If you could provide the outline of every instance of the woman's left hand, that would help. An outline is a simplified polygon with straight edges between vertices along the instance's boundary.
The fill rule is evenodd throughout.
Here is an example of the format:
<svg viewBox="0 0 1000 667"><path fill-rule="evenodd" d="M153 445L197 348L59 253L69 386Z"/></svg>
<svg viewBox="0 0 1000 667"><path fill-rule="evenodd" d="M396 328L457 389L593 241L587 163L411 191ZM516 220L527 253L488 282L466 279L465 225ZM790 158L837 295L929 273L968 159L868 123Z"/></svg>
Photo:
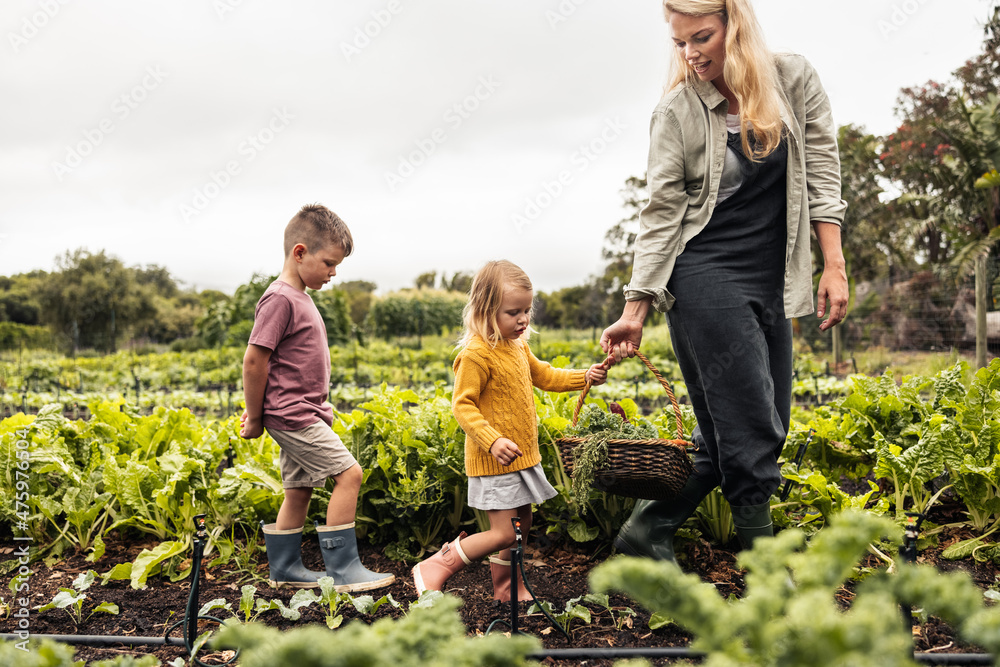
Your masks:
<svg viewBox="0 0 1000 667"><path fill-rule="evenodd" d="M828 313L829 317L821 323L819 328L824 331L829 329L841 322L847 314L849 292L847 275L844 266L840 265L827 265L821 277L817 293L818 306L817 317L821 319ZM829 301L829 310L827 307Z"/></svg>

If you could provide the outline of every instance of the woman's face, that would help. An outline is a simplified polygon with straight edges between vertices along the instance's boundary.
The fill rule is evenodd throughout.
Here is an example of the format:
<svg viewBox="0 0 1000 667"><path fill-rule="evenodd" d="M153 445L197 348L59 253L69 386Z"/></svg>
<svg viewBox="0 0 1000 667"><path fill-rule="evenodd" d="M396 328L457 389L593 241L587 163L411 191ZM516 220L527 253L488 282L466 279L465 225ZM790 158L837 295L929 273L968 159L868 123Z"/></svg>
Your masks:
<svg viewBox="0 0 1000 667"><path fill-rule="evenodd" d="M667 17L672 33L673 41L682 58L702 81L723 82L723 68L725 57L725 46L726 30L720 15L714 15L695 17L671 11Z"/></svg>

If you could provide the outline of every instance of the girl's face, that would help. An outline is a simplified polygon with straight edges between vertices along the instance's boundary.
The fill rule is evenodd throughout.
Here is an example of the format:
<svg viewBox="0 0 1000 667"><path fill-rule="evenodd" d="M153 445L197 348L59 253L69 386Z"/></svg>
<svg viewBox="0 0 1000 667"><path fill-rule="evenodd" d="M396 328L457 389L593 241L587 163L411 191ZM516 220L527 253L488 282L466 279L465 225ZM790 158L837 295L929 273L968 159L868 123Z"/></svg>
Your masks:
<svg viewBox="0 0 1000 667"><path fill-rule="evenodd" d="M497 318L498 332L503 339L510 340L518 339L526 330L530 321L530 315L533 299L533 291L519 288L508 288L504 293Z"/></svg>
<svg viewBox="0 0 1000 667"><path fill-rule="evenodd" d="M685 15L677 12L671 12L668 16L668 22L671 28L673 41L682 58L702 81L723 82L723 68L725 57L725 47L726 29L719 14L697 17Z"/></svg>

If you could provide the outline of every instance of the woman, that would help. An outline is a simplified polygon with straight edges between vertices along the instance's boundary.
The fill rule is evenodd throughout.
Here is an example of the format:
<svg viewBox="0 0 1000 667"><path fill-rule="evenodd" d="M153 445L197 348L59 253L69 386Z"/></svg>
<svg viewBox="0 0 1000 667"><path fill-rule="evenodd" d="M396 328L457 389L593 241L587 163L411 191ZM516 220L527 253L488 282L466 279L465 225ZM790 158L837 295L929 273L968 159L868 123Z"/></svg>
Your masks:
<svg viewBox="0 0 1000 667"><path fill-rule="evenodd" d="M618 361L634 355L641 342L643 321L651 305L667 313L672 342L697 417L695 470L676 500L641 501L614 541L621 552L674 561L673 535L717 484L732 507L737 534L746 547L758 536L772 535L769 501L781 478L777 460L789 427L792 371L791 319L812 312L810 223L822 251L825 265L818 289L820 328L826 331L846 315L848 289L839 231L844 216L836 135L828 100L813 68L799 55L775 55L767 50L749 0L666 0L663 5L675 48L675 75L653 115L647 177L651 199L641 213L631 282L625 286L626 306L620 319L604 331L600 345Z"/></svg>

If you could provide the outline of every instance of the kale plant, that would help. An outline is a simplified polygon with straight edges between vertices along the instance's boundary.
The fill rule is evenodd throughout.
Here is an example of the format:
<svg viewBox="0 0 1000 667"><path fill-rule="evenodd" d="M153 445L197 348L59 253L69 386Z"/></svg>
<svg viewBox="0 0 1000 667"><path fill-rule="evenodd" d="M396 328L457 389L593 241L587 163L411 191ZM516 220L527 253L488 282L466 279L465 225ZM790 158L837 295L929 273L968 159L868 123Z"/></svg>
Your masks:
<svg viewBox="0 0 1000 667"><path fill-rule="evenodd" d="M683 573L675 564L623 557L606 562L591 572L591 587L597 591L621 590L652 611L671 618L697 636L691 647L708 653L705 666L760 665L864 666L915 665L911 655L913 639L897 613L899 603L918 605L955 626L963 638L995 653L1000 643L1000 610L985 607L980 592L965 573L942 574L930 566L897 564L896 574L883 569L860 582L849 611L839 609L834 595L851 576L870 542L886 535L898 535L899 529L892 521L859 512L846 512L837 516L807 544L802 529L787 529L774 538L757 540L752 550L741 553L739 564L748 570L744 598L730 602L723 599L712 584L702 582L697 575Z"/></svg>

